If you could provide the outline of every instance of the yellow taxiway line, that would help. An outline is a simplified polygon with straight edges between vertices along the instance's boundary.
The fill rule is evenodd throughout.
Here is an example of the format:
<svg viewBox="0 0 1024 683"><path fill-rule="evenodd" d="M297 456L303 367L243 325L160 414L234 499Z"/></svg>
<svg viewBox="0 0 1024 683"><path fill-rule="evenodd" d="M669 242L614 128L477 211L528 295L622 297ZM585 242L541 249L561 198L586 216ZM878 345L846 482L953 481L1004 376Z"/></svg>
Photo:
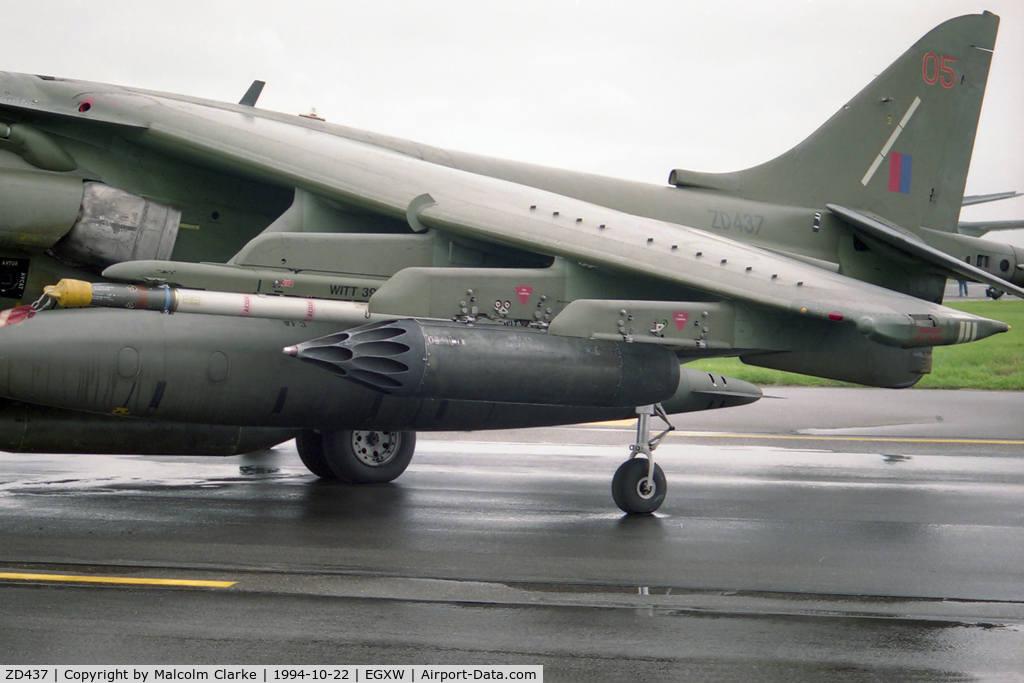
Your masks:
<svg viewBox="0 0 1024 683"><path fill-rule="evenodd" d="M779 440L828 441L853 442L911 443L932 444L964 444L987 445L1024 445L1024 440L977 439L951 438L890 437L809 435L734 434L722 433L672 432L670 436L697 436L709 438L724 438Z"/></svg>
<svg viewBox="0 0 1024 683"><path fill-rule="evenodd" d="M813 435L793 435L757 434L679 431L672 431L667 436L678 437L694 437L724 439L800 440L805 441L875 442L892 443L955 444L994 445L1004 445L1019 446L1024 445L1024 440L987 439L946 438L865 436ZM589 423L589 426L633 427L637 424L634 419Z"/></svg>
<svg viewBox="0 0 1024 683"><path fill-rule="evenodd" d="M120 577L85 575L67 575L22 573L0 572L0 580L27 581L45 581L69 583L90 583L126 585L196 587L219 588L227 588L237 584L233 581L220 581L198 580Z"/></svg>

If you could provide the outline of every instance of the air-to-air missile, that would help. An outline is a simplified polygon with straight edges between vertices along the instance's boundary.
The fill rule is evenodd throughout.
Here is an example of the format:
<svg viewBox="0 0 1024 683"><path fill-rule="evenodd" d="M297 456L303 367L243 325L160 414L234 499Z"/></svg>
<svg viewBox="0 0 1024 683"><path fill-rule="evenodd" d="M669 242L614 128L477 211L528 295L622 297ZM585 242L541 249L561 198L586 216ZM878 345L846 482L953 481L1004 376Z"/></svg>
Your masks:
<svg viewBox="0 0 1024 683"><path fill-rule="evenodd" d="M90 306L119 309L156 311L164 313L196 313L208 315L260 318L307 322L357 323L366 321L368 317L366 304L356 302L198 290L166 286L150 286L112 283L92 283L80 280L62 279L57 285L46 287L44 297L64 307L77 308Z"/></svg>

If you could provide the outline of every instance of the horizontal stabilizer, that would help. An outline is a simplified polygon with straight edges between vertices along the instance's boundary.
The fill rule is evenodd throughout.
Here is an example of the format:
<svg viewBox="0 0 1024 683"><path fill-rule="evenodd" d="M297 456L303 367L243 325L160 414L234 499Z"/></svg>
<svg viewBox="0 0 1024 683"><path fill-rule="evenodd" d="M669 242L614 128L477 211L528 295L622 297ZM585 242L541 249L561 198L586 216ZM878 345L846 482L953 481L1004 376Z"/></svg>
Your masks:
<svg viewBox="0 0 1024 683"><path fill-rule="evenodd" d="M980 195L972 195L963 197L962 205L967 206L996 201L1013 198L1021 195L1021 193L1016 191L1003 192Z"/></svg>
<svg viewBox="0 0 1024 683"><path fill-rule="evenodd" d="M1014 220L1007 220L976 222L969 222L961 221L958 225L958 230L959 234L966 235L973 237L980 237L988 232L1020 229L1024 229L1024 219L1016 219Z"/></svg>
<svg viewBox="0 0 1024 683"><path fill-rule="evenodd" d="M902 232L872 217L853 210L828 203L827 208L848 223L855 229L872 238L896 248L922 260L952 272L1024 298L1024 289L1017 286L982 269L960 260L928 245L912 234Z"/></svg>

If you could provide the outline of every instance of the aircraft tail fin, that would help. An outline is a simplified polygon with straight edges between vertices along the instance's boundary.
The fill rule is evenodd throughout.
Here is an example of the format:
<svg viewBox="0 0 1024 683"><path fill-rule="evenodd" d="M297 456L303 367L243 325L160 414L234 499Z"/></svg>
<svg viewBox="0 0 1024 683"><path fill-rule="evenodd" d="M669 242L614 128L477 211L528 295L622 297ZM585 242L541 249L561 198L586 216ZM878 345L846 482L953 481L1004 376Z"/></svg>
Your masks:
<svg viewBox="0 0 1024 683"><path fill-rule="evenodd" d="M948 20L925 35L808 138L783 155L754 168L727 174L710 174L673 170L669 183L679 186L700 187L736 194L748 199L818 208L829 202L876 214L906 228L924 227L955 233L1000 17L987 12Z"/></svg>

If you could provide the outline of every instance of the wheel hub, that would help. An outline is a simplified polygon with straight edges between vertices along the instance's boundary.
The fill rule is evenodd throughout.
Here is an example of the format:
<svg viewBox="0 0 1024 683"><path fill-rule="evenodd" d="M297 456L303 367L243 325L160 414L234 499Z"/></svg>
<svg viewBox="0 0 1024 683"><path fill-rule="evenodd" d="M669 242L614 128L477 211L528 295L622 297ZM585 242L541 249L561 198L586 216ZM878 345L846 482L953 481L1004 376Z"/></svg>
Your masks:
<svg viewBox="0 0 1024 683"><path fill-rule="evenodd" d="M369 431L352 431L352 449L357 459L364 464L371 467L380 467L391 461L398 452L401 439L400 434L393 432Z"/></svg>
<svg viewBox="0 0 1024 683"><path fill-rule="evenodd" d="M656 486L650 477L644 477L637 482L637 494L641 499L648 500L654 496L656 492Z"/></svg>

